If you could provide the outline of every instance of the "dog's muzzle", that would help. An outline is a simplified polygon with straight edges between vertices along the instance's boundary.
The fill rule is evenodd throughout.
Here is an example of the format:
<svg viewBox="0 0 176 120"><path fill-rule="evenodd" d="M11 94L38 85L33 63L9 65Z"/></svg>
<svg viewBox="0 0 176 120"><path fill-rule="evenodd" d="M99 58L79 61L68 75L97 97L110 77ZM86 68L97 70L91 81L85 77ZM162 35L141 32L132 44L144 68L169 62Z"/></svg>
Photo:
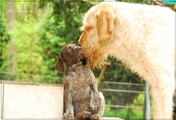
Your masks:
<svg viewBox="0 0 176 120"><path fill-rule="evenodd" d="M78 57L79 56L82 54L85 56L85 53L81 46L77 45L76 47L75 45L75 50L79 51Z"/></svg>

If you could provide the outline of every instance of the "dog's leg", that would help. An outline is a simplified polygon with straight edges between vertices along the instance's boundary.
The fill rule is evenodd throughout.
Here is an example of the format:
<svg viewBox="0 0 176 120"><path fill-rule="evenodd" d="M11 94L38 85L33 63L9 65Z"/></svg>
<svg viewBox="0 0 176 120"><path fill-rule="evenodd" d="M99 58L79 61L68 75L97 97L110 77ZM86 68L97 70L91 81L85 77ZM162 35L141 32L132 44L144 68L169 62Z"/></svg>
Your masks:
<svg viewBox="0 0 176 120"><path fill-rule="evenodd" d="M103 95L100 91L99 94L99 108L98 113L100 116L101 118L103 116L104 112L105 104L105 100Z"/></svg>
<svg viewBox="0 0 176 120"><path fill-rule="evenodd" d="M98 100L99 104L97 105L99 105L97 110L95 112L94 110L94 114L91 116L91 120L100 120L103 115L104 111L105 104L105 100L103 95L100 91L99 94L99 99Z"/></svg>
<svg viewBox="0 0 176 120"><path fill-rule="evenodd" d="M159 77L162 79L154 80L158 82L154 84L150 84L151 88L151 94L153 98L154 117L154 119L158 120L156 119L171 120L172 118L173 103L173 99L174 87L175 86L174 82L174 78L171 78L163 75Z"/></svg>
<svg viewBox="0 0 176 120"><path fill-rule="evenodd" d="M91 110L96 111L98 109L99 103L99 99L98 101L99 97L99 93L97 87L97 86L98 85L94 84L90 86L90 106Z"/></svg>
<svg viewBox="0 0 176 120"><path fill-rule="evenodd" d="M69 120L74 120L74 111L73 107L72 102L71 92L66 89L64 93L64 97L65 101L64 99L65 103L65 107L66 111L64 114L64 118L68 119Z"/></svg>

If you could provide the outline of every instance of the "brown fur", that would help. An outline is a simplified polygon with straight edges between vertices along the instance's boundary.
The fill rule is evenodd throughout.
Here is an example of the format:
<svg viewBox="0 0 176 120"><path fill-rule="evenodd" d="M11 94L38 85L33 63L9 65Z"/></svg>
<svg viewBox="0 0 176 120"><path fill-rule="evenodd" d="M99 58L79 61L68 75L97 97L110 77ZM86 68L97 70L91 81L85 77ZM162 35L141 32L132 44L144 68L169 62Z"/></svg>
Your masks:
<svg viewBox="0 0 176 120"><path fill-rule="evenodd" d="M64 95L65 109L64 118L71 120L72 119L79 119L83 120L85 119L98 120L102 117L104 110L105 103L104 100L103 94L100 92L98 92L97 86L95 78L93 74L89 69L84 66L86 63L84 53L81 47L77 45L73 44L69 44L63 47L61 52L59 55L56 65L56 69L61 72L65 72L64 85ZM67 68L66 71L64 69L64 64L65 62Z"/></svg>

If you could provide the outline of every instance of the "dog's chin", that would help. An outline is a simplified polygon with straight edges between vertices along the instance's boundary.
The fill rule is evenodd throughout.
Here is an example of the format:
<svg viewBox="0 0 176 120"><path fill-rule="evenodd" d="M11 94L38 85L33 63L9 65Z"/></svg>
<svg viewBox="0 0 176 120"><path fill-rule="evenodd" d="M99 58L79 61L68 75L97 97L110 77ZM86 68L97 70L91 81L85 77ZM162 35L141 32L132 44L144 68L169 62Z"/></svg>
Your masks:
<svg viewBox="0 0 176 120"><path fill-rule="evenodd" d="M100 47L94 46L90 48L90 46L88 46L86 42L88 41L84 41L82 45L83 49L84 47L85 52L86 64L88 68L93 69L95 68L102 69L102 68L104 64L107 59L107 57L104 53L104 52Z"/></svg>

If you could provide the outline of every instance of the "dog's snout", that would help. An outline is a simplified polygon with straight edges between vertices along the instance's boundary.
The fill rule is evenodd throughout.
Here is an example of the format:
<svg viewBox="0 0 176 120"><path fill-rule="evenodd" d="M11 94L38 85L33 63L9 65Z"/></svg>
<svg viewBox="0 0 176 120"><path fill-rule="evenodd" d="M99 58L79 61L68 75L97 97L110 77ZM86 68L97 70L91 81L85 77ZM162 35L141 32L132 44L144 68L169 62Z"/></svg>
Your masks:
<svg viewBox="0 0 176 120"><path fill-rule="evenodd" d="M79 46L76 46L75 48L76 50L80 50L83 49Z"/></svg>

